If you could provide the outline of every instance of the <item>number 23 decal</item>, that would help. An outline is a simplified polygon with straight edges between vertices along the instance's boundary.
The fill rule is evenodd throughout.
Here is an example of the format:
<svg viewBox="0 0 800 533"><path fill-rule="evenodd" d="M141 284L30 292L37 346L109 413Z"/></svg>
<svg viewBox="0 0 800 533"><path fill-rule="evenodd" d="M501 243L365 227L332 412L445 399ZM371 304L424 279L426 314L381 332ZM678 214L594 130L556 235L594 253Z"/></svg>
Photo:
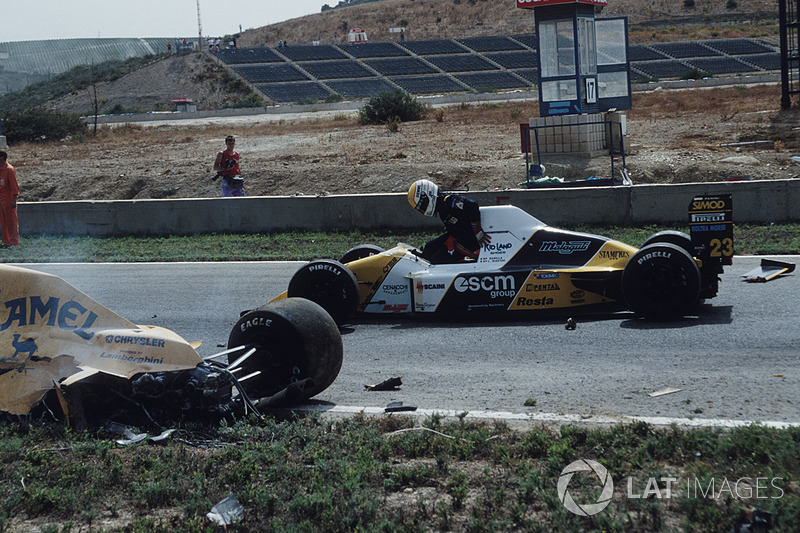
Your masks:
<svg viewBox="0 0 800 533"><path fill-rule="evenodd" d="M722 239L712 239L710 242L711 248L710 257L730 257L734 254L733 245L733 240L730 238L726 238Z"/></svg>

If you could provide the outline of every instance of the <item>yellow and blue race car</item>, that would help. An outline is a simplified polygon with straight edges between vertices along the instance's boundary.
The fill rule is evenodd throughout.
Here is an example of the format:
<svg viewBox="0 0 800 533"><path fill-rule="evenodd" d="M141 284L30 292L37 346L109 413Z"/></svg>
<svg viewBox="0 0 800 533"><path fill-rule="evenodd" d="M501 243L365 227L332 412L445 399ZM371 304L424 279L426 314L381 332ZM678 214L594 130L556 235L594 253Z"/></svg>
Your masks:
<svg viewBox="0 0 800 533"><path fill-rule="evenodd" d="M648 318L665 319L680 317L690 313L701 300L716 296L723 265L731 263L733 252L732 201L730 195L694 197L689 207L690 235L675 231L662 231L651 236L638 248L601 236L553 228L515 206L481 207L481 218L484 231L491 235L491 242L482 246L478 259L454 264L433 264L422 258L416 248L402 243L387 251L368 244L351 249L338 260L316 260L302 266L290 280L288 290L276 298L301 297L315 301L328 311L339 325L356 313L383 314L406 313L455 315L487 313L514 313L555 310L594 306L617 306Z"/></svg>

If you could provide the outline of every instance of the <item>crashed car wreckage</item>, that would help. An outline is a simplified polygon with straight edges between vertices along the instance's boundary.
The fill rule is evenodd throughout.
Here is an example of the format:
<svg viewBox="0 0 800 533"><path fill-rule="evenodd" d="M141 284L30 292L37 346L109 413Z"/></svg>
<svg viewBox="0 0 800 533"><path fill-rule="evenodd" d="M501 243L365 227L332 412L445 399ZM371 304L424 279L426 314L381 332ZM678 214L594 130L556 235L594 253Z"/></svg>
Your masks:
<svg viewBox="0 0 800 533"><path fill-rule="evenodd" d="M387 250L371 245L358 246L345 253L339 261L317 260L302 266L291 279L287 291L276 297L273 302L289 297L301 297L314 300L327 310L340 325L357 313L385 314L404 313L461 316L472 314L514 314L616 305L647 318L661 319L681 317L693 311L699 302L716 296L723 266L731 264L734 251L731 194L694 197L689 206L690 235L675 231L662 231L651 236L638 248L601 236L552 228L514 205L480 207L483 230L492 237L490 242L483 245L477 259L451 264L433 264L420 256L419 250L404 243Z"/></svg>
<svg viewBox="0 0 800 533"><path fill-rule="evenodd" d="M0 412L9 415L36 415L40 412L82 428L109 420L122 423L160 425L181 419L209 420L246 415L261 408L303 401L325 390L336 379L342 364L342 339L334 320L320 306L306 299L292 298L244 312L231 330L226 351L201 358L196 349L201 343L190 343L167 328L137 325L107 309L57 276L17 267L0 265L5 316L0 318L0 341L5 349L0 355Z"/></svg>

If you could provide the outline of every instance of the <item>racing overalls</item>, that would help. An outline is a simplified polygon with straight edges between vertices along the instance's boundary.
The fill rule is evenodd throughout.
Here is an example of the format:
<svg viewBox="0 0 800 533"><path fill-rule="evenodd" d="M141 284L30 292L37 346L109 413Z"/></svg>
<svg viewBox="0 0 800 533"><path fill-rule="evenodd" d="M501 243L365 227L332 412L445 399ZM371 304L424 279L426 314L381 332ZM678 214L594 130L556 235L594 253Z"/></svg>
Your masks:
<svg viewBox="0 0 800 533"><path fill-rule="evenodd" d="M0 225L2 225L2 245L19 245L19 230L17 214L17 197L20 191L16 176L16 172L13 166L5 162L0 168Z"/></svg>
<svg viewBox="0 0 800 533"><path fill-rule="evenodd" d="M426 243L422 251L422 257L435 264L454 263L460 262L466 259L477 259L480 251L480 245L476 235L476 228L480 228L480 212L478 203L464 196L455 194L446 194L438 199L436 210L444 224L446 233Z"/></svg>

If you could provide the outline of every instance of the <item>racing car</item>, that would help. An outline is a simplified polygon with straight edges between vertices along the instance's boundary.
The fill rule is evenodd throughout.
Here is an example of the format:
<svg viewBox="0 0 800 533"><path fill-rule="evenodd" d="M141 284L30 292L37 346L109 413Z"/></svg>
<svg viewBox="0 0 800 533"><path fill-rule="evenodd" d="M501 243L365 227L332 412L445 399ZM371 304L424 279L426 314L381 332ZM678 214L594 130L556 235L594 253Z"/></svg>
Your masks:
<svg viewBox="0 0 800 533"><path fill-rule="evenodd" d="M731 264L733 252L732 201L731 195L695 196L689 206L690 235L675 231L662 231L651 236L638 248L601 236L553 228L519 208L512 206L481 207L482 227L492 240L483 245L477 259L453 264L433 264L421 257L418 248L401 243L388 251L369 245L358 246L345 253L339 261L324 259L305 264L293 275L286 291L275 298L300 297L315 301L328 311L339 325L345 322L355 313L388 314L396 313L461 315L493 313L519 314L531 311L549 311L598 306L617 306L650 319L667 319L686 316L701 300L716 297L723 266Z"/></svg>
<svg viewBox="0 0 800 533"><path fill-rule="evenodd" d="M336 379L342 364L342 338L334 321L318 304L299 298L291 298L243 312L229 334L227 350L202 358L196 350L201 342L191 343L167 328L136 325L107 309L57 276L19 267L0 265L0 294L3 300L0 332L0 415L49 415L81 428L110 421L141 426L161 425L180 420L208 421L245 415L262 408L305 400L325 390Z"/></svg>

